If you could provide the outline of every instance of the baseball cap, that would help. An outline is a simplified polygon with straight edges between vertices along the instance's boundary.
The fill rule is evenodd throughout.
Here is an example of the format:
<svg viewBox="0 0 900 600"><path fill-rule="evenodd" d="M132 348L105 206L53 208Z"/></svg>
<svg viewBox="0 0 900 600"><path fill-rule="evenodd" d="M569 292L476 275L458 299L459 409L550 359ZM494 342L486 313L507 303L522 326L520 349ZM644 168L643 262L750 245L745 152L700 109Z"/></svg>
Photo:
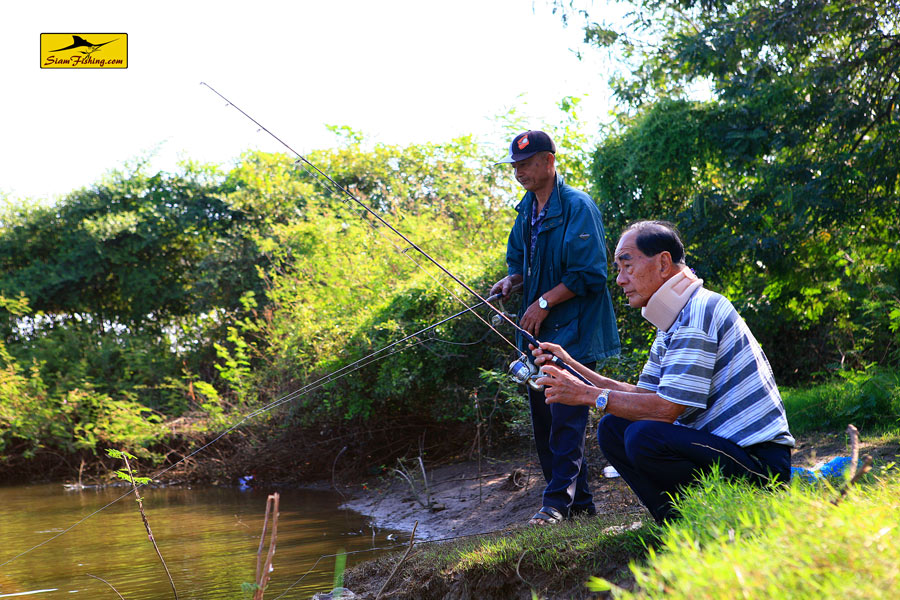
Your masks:
<svg viewBox="0 0 900 600"><path fill-rule="evenodd" d="M548 151L555 154L556 150L556 146L548 134L542 131L536 130L530 130L515 136L510 145L509 153L508 157L499 161L494 164L513 163L527 159L539 152Z"/></svg>

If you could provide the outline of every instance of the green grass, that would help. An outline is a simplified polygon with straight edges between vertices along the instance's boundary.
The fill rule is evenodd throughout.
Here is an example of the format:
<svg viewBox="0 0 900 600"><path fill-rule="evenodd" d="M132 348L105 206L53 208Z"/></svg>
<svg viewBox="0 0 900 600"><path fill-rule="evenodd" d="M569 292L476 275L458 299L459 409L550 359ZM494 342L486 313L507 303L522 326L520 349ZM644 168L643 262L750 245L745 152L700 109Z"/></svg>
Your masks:
<svg viewBox="0 0 900 600"><path fill-rule="evenodd" d="M866 370L841 372L831 381L802 388L781 388L791 430L795 436L811 432L832 431L844 431L847 425L852 423L860 430L871 434L900 433L900 373L895 369L874 366Z"/></svg>
<svg viewBox="0 0 900 600"><path fill-rule="evenodd" d="M656 550L651 550L644 564L634 567L638 592L633 593L614 588L614 598L718 599L747 598L785 599L822 598L897 599L900 595L900 476L895 464L877 468L865 484L855 486L837 506L831 502L839 494L832 486L797 482L780 490L762 492L745 484L729 483L710 476L682 498L679 505L684 518L664 530ZM611 587L597 578L591 581L595 590Z"/></svg>
<svg viewBox="0 0 900 600"><path fill-rule="evenodd" d="M576 519L556 526L518 528L502 534L486 537L465 538L448 544L432 545L421 553L419 560L431 564L431 568L441 571L461 571L476 568L486 571L513 569L522 562L540 570L551 570L563 565L574 567L602 566L600 558L618 556L628 559L645 551L644 539L650 530L645 526L632 530L626 530L639 518L617 517Z"/></svg>
<svg viewBox="0 0 900 600"><path fill-rule="evenodd" d="M647 542L654 539L655 526L644 523L632 528L641 515L606 516L593 518L584 517L552 526L518 528L489 536L476 536L435 544L420 544L402 567L388 596L394 598L441 598L456 593L454 586L464 581L462 587L477 595L472 597L497 598L528 597L533 589L543 598L542 592L550 590L574 590L574 597L583 597L589 593L584 584L591 576L598 573L619 584L632 578L627 565L636 557L647 555ZM373 574L379 586L384 575L392 570L397 556L380 558L355 568L351 586ZM561 597L573 597L565 591Z"/></svg>

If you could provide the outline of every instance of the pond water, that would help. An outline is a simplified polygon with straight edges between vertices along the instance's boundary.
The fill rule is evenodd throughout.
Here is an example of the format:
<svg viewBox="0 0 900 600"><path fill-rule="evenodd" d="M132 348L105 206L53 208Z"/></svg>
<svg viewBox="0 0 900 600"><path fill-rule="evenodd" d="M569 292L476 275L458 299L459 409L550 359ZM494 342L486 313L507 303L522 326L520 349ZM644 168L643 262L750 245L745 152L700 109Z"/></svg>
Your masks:
<svg viewBox="0 0 900 600"><path fill-rule="evenodd" d="M0 487L0 598L71 599L118 599L116 591L127 600L155 600L173 597L171 585L148 538L133 493L107 507L128 490L122 487L68 491L57 485ZM268 491L210 487L142 488L143 505L152 531L174 581L179 599L236 599L253 597L242 591L242 583L253 583ZM331 492L303 490L281 490L276 550L266 599L309 599L315 592L332 590L337 553L347 552L347 567L382 554L378 548L404 545L409 535L369 528L365 516L338 508L342 498ZM51 538L97 511L101 510L59 537Z"/></svg>

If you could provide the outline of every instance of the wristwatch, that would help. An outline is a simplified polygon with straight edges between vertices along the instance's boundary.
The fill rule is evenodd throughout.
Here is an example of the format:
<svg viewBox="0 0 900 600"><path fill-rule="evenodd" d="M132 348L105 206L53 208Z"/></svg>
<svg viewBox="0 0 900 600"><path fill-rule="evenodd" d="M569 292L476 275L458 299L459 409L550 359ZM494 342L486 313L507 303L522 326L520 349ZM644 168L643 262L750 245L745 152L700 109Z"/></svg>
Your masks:
<svg viewBox="0 0 900 600"><path fill-rule="evenodd" d="M549 310L549 305L546 299L542 296L538 298L538 304L541 309L545 310Z"/></svg>
<svg viewBox="0 0 900 600"><path fill-rule="evenodd" d="M608 400L609 395L611 391L610 389L602 389L596 399L595 403L595 407L601 411L605 411L607 406Z"/></svg>

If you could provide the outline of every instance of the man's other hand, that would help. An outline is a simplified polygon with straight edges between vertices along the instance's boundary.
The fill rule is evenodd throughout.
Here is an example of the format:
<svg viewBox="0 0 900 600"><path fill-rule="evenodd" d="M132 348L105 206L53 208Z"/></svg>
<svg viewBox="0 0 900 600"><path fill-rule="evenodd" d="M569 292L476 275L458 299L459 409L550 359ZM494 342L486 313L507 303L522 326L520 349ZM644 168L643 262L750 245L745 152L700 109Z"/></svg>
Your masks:
<svg viewBox="0 0 900 600"><path fill-rule="evenodd" d="M491 288L489 294L491 296L497 293L501 293L503 298L505 299L521 284L523 279L520 274L516 274L505 277L494 284Z"/></svg>
<svg viewBox="0 0 900 600"><path fill-rule="evenodd" d="M520 326L533 336L537 337L543 320L549 315L549 310L539 308L538 301L534 301L528 308L520 320Z"/></svg>

